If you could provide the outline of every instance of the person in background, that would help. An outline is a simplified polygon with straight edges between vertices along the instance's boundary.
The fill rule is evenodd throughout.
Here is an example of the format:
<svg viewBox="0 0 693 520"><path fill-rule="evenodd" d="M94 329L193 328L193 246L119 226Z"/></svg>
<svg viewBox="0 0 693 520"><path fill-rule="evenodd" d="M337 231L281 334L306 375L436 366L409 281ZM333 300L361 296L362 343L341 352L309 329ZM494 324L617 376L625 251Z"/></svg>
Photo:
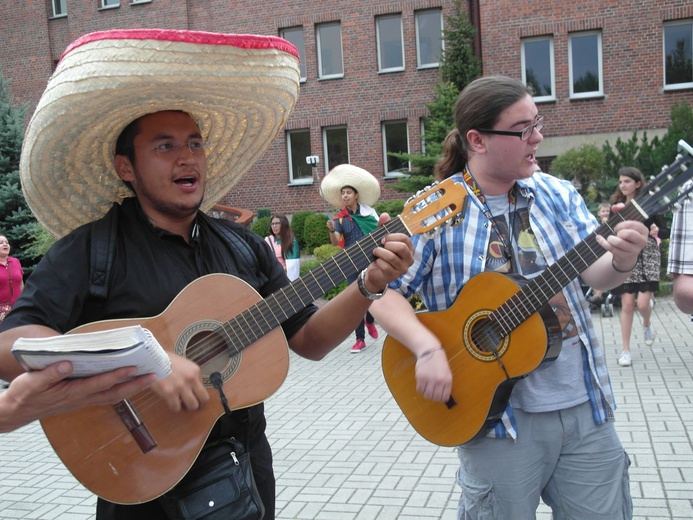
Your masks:
<svg viewBox="0 0 693 520"><path fill-rule="evenodd" d="M194 282L210 274L230 275L217 278L223 296L205 306L196 304L207 295L199 293L190 303L210 314L221 308L232 316L238 305L235 276L266 298L289 283L284 270L264 241L247 228L206 214L267 149L288 118L298 96L300 71L296 49L278 37L142 29L95 32L81 37L65 51L29 123L23 145L20 173L24 195L38 221L59 239L41 259L12 312L0 326L0 377L18 378L23 371L10 352L16 338L60 335L97 320L145 318L162 314ZM413 263L411 243L404 234L389 234L367 253L373 260L361 273L362 285L352 284L319 309L310 303L279 319L289 347L303 357L319 361L348 336L378 294ZM228 412L215 420L201 441L207 445L231 437L244 441L267 520L275 517L275 482L271 450L266 432L263 400ZM202 368L193 357L169 351L173 373L151 385L151 399L171 421L195 422L195 412L224 396L204 385ZM164 502L158 498L138 503L120 504L97 498L97 520L168 520ZM95 260L87 253L98 231L113 231L113 254L106 294L94 294L90 267ZM239 492L227 478L218 487L197 492L198 503L215 503L221 485L227 495ZM188 474L204 474L214 462L205 459ZM238 115L251 114L241 126ZM72 96L79 89L79 103Z"/></svg>
<svg viewBox="0 0 693 520"><path fill-rule="evenodd" d="M10 256L11 247L6 236L0 234L0 303L0 322L2 322L7 314L12 308L20 295L24 287L24 283L23 279L24 273L20 261L16 258Z"/></svg>
<svg viewBox="0 0 693 520"><path fill-rule="evenodd" d="M290 281L296 280L299 276L300 258L300 247L298 242L294 235L289 222L286 216L282 214L276 214L271 217L270 226L270 234L265 239L272 249L277 259L282 265Z"/></svg>
<svg viewBox="0 0 693 520"><path fill-rule="evenodd" d="M415 263L370 309L384 330L409 349L414 356L416 389L425 398L449 404L464 365L472 356L464 356L464 347L448 352L436 335L419 321L407 298L418 292L429 312L446 311L460 298L465 297L464 305L473 305L475 294L459 294L471 278L485 271L518 274L533 279L595 231L597 222L572 184L536 170L537 151L542 141L543 117L539 114L530 89L518 79L492 75L474 80L461 91L454 109L455 128L446 136L441 156L434 169L437 181L450 178L467 188L461 224L414 237ZM475 438L458 447L460 463L456 478L461 490L457 519L490 519L534 520L541 499L552 509L554 518L602 520L627 519L633 517L627 470L630 462L613 425L615 402L605 360L579 280L575 278L547 302L556 313L562 334L562 349L555 361L545 362L515 383L508 404ZM625 280L646 242L647 231L641 222L625 221L615 226L615 235L595 239L606 251L579 275L585 284L605 291ZM502 351L498 369L503 368Z"/></svg>
<svg viewBox="0 0 693 520"><path fill-rule="evenodd" d="M681 311L690 314L693 320L693 202L689 197L683 203L681 208L674 212L670 237L669 248L668 271L673 277L673 290L675 303Z"/></svg>
<svg viewBox="0 0 693 520"><path fill-rule="evenodd" d="M369 172L361 168L348 164L343 164L335 167L324 177L320 188L322 197L335 208L343 208L332 219L328 219L326 223L332 245L348 248L377 227L378 215L371 206L376 203L380 195L380 187L376 178ZM366 347L365 338L365 328L373 339L378 339L378 331L372 314L367 311L364 318L355 329L356 342L351 349L351 353L359 353ZM351 277L347 282L351 283L357 278Z"/></svg>
<svg viewBox="0 0 693 520"><path fill-rule="evenodd" d="M659 288L661 253L656 239L662 219L658 216L648 218L645 222L649 234L647 244L639 256L628 277L623 284L612 291L621 296L621 307L620 319L622 342L622 352L618 360L620 366L632 366L631 343L631 332L636 306L642 318L642 337L645 344L649 346L653 344L656 334L651 321L653 310L654 294ZM612 204L623 203L627 204L637 197L646 183L644 176L641 171L633 167L623 167L618 170L619 184L610 200Z"/></svg>

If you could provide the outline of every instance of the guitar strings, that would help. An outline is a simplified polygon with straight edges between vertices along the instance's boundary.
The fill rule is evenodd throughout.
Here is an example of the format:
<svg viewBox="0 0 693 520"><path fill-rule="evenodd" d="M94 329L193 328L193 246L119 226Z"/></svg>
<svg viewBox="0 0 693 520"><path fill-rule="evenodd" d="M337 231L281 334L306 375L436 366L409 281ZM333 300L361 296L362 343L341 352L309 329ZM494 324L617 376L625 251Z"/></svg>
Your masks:
<svg viewBox="0 0 693 520"><path fill-rule="evenodd" d="M370 263L370 253L364 247L363 242L373 242L368 246L377 247L384 236L394 232L407 232L400 218L392 220L311 271L306 275L273 293L264 300L247 309L226 323L209 330L203 338L190 343L186 349L186 357L200 365L221 354L231 351L240 352L333 287L352 274L362 269ZM293 292L301 300L301 307L297 309L287 294L287 290ZM291 311L283 311L286 307L291 307ZM329 286L326 290L325 283L329 280ZM368 259L364 266L364 258Z"/></svg>
<svg viewBox="0 0 693 520"><path fill-rule="evenodd" d="M621 212L616 214L587 237L584 241L577 245L564 256L548 268L540 275L529 281L497 309L490 313L484 321L475 327L471 335L472 340L478 348L488 336L503 338L507 336L573 279L583 270L606 252L596 241L596 234L606 237L614 234L614 227L619 222L627 220L639 220L640 214L635 207L629 204ZM550 277L559 283L553 287ZM545 292L542 283L552 290ZM578 259L582 262L581 268L576 265ZM496 345L490 352L496 352ZM576 260L572 260L571 256L577 256ZM482 347L481 351L489 351Z"/></svg>

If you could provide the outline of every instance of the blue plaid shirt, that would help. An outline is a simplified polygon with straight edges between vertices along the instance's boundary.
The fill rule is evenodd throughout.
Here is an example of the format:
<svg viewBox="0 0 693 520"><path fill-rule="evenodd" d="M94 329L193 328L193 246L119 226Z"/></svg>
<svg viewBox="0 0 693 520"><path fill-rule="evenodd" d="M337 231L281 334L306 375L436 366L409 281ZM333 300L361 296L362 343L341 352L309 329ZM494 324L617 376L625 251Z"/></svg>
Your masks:
<svg viewBox="0 0 693 520"><path fill-rule="evenodd" d="M451 306L468 280L484 270L492 226L475 196L467 189L469 194L463 221L459 226L442 228L429 235L418 235L412 238L415 248L415 261L406 274L390 285L408 298L418 291L429 311L445 310ZM570 183L538 171L530 179L517 181L521 194L528 199L531 227L548 265L552 264L589 235L597 226L596 220L586 207L583 199ZM600 424L614 419L615 402L603 351L599 343L579 281L575 279L563 291L578 329L579 337L587 348L583 349L583 373L595 423ZM500 422L487 435L498 438L517 437L517 428L511 406L508 404ZM461 175L456 174L453 179L467 187Z"/></svg>
<svg viewBox="0 0 693 520"><path fill-rule="evenodd" d="M343 235L345 246L349 246L355 243L362 238L364 235L357 223L353 218L345 217L334 218L334 230ZM355 214L350 209L346 208L350 215Z"/></svg>

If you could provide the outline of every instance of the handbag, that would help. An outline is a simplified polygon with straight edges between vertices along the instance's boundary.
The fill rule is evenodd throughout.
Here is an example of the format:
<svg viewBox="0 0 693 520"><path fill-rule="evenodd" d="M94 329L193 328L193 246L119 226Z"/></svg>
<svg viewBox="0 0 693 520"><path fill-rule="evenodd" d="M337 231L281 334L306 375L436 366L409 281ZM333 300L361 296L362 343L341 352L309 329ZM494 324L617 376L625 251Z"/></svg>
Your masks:
<svg viewBox="0 0 693 520"><path fill-rule="evenodd" d="M265 511L254 480L248 452L240 441L232 437L213 442L204 447L191 469L176 487L161 497L159 501L171 520L262 520Z"/></svg>
<svg viewBox="0 0 693 520"><path fill-rule="evenodd" d="M13 289L12 278L12 271L10 263L10 259L8 257L7 261L8 279L9 283L10 295L10 301L5 303L0 303L0 324L4 320L7 314L12 308Z"/></svg>
<svg viewBox="0 0 693 520"><path fill-rule="evenodd" d="M11 303L4 303L0 304L0 323L2 322L7 314L11 309L12 307Z"/></svg>

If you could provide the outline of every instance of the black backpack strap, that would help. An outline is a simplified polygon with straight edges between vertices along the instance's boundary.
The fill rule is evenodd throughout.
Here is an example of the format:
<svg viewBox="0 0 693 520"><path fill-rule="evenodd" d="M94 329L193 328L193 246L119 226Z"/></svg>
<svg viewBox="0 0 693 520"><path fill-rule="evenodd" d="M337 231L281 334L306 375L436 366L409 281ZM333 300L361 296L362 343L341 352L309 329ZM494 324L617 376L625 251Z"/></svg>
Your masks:
<svg viewBox="0 0 693 520"><path fill-rule="evenodd" d="M110 275L115 254L115 249L118 221L118 211L119 205L115 202L112 207L104 217L94 222L91 229L91 248L89 286L89 295L94 298L105 300L108 294Z"/></svg>
<svg viewBox="0 0 693 520"><path fill-rule="evenodd" d="M222 224L219 220L212 218L202 214L205 221L209 224L210 228L223 238L231 245L232 249L238 253L245 267L249 272L254 273L260 283L260 286L264 285L268 280L267 276L261 271L257 257L255 253L246 241L230 227Z"/></svg>

